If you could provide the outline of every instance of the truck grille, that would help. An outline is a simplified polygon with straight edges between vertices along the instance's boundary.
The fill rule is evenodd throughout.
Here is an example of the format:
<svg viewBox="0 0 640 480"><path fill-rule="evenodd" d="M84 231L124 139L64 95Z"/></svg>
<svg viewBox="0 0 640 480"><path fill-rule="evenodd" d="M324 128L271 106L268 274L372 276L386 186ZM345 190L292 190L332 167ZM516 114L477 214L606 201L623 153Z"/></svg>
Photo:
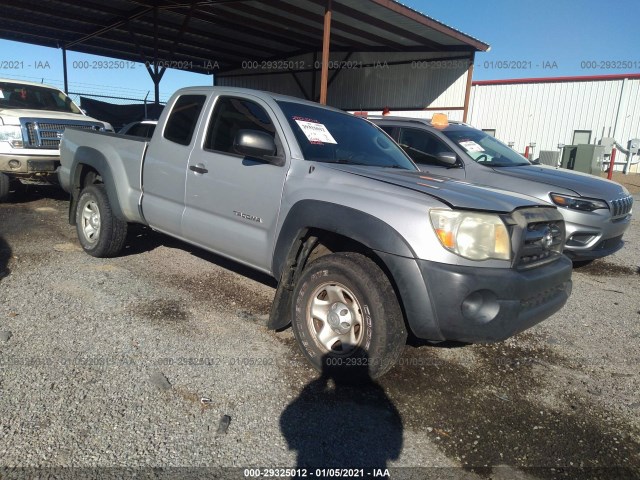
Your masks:
<svg viewBox="0 0 640 480"><path fill-rule="evenodd" d="M627 196L627 197L611 201L612 211L612 215L614 218L626 215L631 211L633 203L633 196Z"/></svg>
<svg viewBox="0 0 640 480"><path fill-rule="evenodd" d="M58 149L63 132L67 127L71 127L92 130L105 130L101 123L87 122L65 121L61 120L53 122L44 120L34 119L22 119L23 126L27 134L27 143L26 148L37 148Z"/></svg>
<svg viewBox="0 0 640 480"><path fill-rule="evenodd" d="M562 249L564 237L564 229L556 223L550 222L540 222L527 224L527 229L524 235L523 243L518 260L518 267L524 267L529 266L548 259L560 253Z"/></svg>

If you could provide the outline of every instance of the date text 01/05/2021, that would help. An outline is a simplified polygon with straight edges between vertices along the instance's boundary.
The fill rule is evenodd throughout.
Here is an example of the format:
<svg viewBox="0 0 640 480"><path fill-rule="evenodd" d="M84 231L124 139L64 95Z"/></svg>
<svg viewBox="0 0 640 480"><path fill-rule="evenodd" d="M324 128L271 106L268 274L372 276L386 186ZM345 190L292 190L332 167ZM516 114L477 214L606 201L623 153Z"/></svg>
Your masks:
<svg viewBox="0 0 640 480"><path fill-rule="evenodd" d="M243 471L244 478L288 478L292 477L299 478L310 477L308 478L318 477L325 478L329 477L342 478L387 478L391 475L388 469L376 468L319 468L315 469L297 468L248 468Z"/></svg>

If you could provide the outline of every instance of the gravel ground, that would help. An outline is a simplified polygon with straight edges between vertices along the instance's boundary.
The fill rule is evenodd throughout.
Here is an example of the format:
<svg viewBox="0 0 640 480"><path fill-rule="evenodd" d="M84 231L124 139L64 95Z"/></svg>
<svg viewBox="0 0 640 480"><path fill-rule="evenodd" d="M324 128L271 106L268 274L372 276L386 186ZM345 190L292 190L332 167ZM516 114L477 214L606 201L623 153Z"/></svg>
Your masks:
<svg viewBox="0 0 640 480"><path fill-rule="evenodd" d="M640 301L640 219L634 219L623 251L573 271L574 290L566 307L547 321L507 341L491 345L408 345L399 365L377 383L355 388L334 385L309 368L297 349L291 331L269 332L264 326L275 284L267 277L139 226L131 229L125 255L111 260L95 259L80 251L74 228L66 223L67 201L56 189L40 188L0 206L0 466L7 468L76 467L62 470L61 477L114 473L114 477L151 472L149 478L173 478L190 472L197 477L243 477L245 467L294 467L303 463L319 467L390 466L393 478L640 478ZM12 470L18 477L34 470Z"/></svg>

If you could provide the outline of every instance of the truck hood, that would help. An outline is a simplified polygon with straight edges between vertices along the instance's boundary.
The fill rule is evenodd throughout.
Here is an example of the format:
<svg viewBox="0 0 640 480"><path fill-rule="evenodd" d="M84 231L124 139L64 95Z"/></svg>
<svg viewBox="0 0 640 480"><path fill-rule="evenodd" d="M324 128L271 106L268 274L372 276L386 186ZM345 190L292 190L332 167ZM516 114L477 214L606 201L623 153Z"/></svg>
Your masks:
<svg viewBox="0 0 640 480"><path fill-rule="evenodd" d="M60 112L45 110L19 109L0 109L0 115L3 119L5 124L19 124L19 118L43 118L50 119L67 120L85 122L94 122L105 123L82 114L77 114L65 112Z"/></svg>
<svg viewBox="0 0 640 480"><path fill-rule="evenodd" d="M569 190L580 196L608 200L618 199L626 194L622 186L615 182L600 178L584 173L572 171L565 169L539 165L527 165L525 166L503 167L496 167L491 169L497 174L545 184L562 189ZM561 191L557 193L565 193Z"/></svg>
<svg viewBox="0 0 640 480"><path fill-rule="evenodd" d="M322 164L332 169L423 193L439 200L453 208L507 213L521 207L550 206L533 197L488 187L474 185L446 177L427 174L423 172L361 166L332 164Z"/></svg>

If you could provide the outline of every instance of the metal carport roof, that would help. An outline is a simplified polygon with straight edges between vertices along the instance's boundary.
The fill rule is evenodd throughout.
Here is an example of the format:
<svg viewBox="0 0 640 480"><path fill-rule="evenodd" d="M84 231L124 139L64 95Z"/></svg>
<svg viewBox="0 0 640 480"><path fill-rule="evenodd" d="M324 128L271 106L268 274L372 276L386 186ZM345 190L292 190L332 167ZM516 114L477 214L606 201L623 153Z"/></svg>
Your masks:
<svg viewBox="0 0 640 480"><path fill-rule="evenodd" d="M145 62L157 88L165 66L182 66L199 73L219 73L240 68L242 62L285 59L303 53L323 51L323 41L326 50L348 52L467 51L471 53L489 50L489 45L392 0L217 0L184 2L168 0L81 0L3 0L0 38L63 49L63 54L70 50L120 59Z"/></svg>

